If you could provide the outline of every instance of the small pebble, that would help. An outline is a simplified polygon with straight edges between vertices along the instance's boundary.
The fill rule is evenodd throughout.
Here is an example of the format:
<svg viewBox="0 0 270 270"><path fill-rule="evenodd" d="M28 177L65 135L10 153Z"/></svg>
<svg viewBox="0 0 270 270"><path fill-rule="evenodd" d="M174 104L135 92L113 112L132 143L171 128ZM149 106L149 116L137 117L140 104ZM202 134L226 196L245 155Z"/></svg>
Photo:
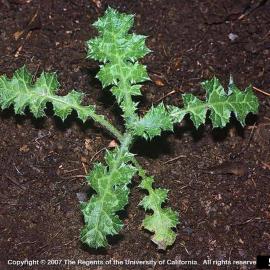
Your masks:
<svg viewBox="0 0 270 270"><path fill-rule="evenodd" d="M76 192L77 199L78 199L80 203L88 201L87 200L87 194L84 192L78 192L77 194Z"/></svg>
<svg viewBox="0 0 270 270"><path fill-rule="evenodd" d="M240 37L238 35L233 33L229 33L228 38L233 42L237 39Z"/></svg>

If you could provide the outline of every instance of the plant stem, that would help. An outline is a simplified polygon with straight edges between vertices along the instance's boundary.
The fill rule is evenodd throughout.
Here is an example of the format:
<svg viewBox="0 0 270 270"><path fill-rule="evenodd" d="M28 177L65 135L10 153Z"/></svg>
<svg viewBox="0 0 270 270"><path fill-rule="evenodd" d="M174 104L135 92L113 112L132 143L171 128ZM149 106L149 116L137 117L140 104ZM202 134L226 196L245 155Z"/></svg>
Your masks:
<svg viewBox="0 0 270 270"><path fill-rule="evenodd" d="M136 167L138 171L138 174L143 180L146 176L147 178L146 172L139 163L135 157L134 156L132 161L135 166Z"/></svg>
<svg viewBox="0 0 270 270"><path fill-rule="evenodd" d="M99 115L94 112L94 111L90 109L86 106L81 105L75 106L75 105L71 103L68 103L62 99L64 98L60 96L51 96L47 95L46 98L52 102L55 101L60 102L71 107L74 110L78 112L78 111L82 111L85 110L88 115L96 122L100 124L102 126L108 131L117 139L121 142L123 140L123 136L121 132L116 128L107 120L105 118L103 115Z"/></svg>
<svg viewBox="0 0 270 270"><path fill-rule="evenodd" d="M116 128L107 120L104 117L104 116L96 114L97 113L90 112L89 115L94 121L98 123L102 126L108 131L120 142L124 141L124 137L122 133Z"/></svg>

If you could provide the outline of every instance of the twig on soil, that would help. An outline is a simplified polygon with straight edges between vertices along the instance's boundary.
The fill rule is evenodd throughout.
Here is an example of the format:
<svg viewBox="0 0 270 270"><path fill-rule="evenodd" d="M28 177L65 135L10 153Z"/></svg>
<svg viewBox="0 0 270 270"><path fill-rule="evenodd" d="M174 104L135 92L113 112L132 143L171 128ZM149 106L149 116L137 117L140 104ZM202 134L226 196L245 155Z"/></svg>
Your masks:
<svg viewBox="0 0 270 270"><path fill-rule="evenodd" d="M239 226L244 225L257 220L263 220L259 217L254 217L256 218L251 218L243 222L231 224L230 226Z"/></svg>
<svg viewBox="0 0 270 270"><path fill-rule="evenodd" d="M29 244L33 244L37 242L38 241L26 241L24 242L20 242L15 244L16 247L22 245Z"/></svg>
<svg viewBox="0 0 270 270"><path fill-rule="evenodd" d="M9 10L10 7L10 5L8 1L8 0L1 0L1 1L5 7L6 6Z"/></svg>
<svg viewBox="0 0 270 270"><path fill-rule="evenodd" d="M250 181L253 183L255 190L257 186L256 183L252 177L251 176Z"/></svg>
<svg viewBox="0 0 270 270"><path fill-rule="evenodd" d="M84 169L86 175L88 172L88 170L84 162L82 162L83 169Z"/></svg>
<svg viewBox="0 0 270 270"><path fill-rule="evenodd" d="M27 39L29 39L32 33L32 31L29 31L21 46L20 45L16 51L15 50L15 55L14 55L16 59L18 57Z"/></svg>
<svg viewBox="0 0 270 270"><path fill-rule="evenodd" d="M153 103L158 103L164 99L165 98L176 93L178 91L175 90L173 90L171 91L160 98Z"/></svg>
<svg viewBox="0 0 270 270"><path fill-rule="evenodd" d="M266 39L270 34L270 31L268 31L266 35L262 38L262 40Z"/></svg>
<svg viewBox="0 0 270 270"><path fill-rule="evenodd" d="M24 174L20 172L18 168L14 165L15 169L19 175L23 175Z"/></svg>
<svg viewBox="0 0 270 270"><path fill-rule="evenodd" d="M21 189L25 191L27 189L23 186L10 176L6 174L5 173L5 177L9 180L14 184L20 188Z"/></svg>
<svg viewBox="0 0 270 270"><path fill-rule="evenodd" d="M96 156L102 152L102 151L106 150L107 147L104 147L98 151L94 154L90 160L89 164L90 163L92 163L92 162Z"/></svg>
<svg viewBox="0 0 270 270"><path fill-rule="evenodd" d="M40 62L37 66L37 67L34 74L32 78L32 79L33 84L36 79L37 73L40 67Z"/></svg>
<svg viewBox="0 0 270 270"><path fill-rule="evenodd" d="M268 168L266 169L270 170L270 163L261 162L263 166L263 168Z"/></svg>
<svg viewBox="0 0 270 270"><path fill-rule="evenodd" d="M185 250L188 255L191 255L191 253L189 252L184 244L185 243L180 242L180 244Z"/></svg>
<svg viewBox="0 0 270 270"><path fill-rule="evenodd" d="M17 40L25 33L26 30L29 34L31 31L31 29L29 32L29 27L33 22L34 24L34 22L37 17L39 10L40 9L38 9L30 20L25 28L26 29L21 30L23 31L18 31L14 33L14 37L16 41Z"/></svg>
<svg viewBox="0 0 270 270"><path fill-rule="evenodd" d="M42 246L38 249L37 250L33 255L41 254L45 251L42 251L43 249L50 245L50 243L46 243L46 244ZM62 229L58 231L53 237L48 240L51 241L57 237L62 230Z"/></svg>
<svg viewBox="0 0 270 270"><path fill-rule="evenodd" d="M251 7L248 9L242 14L238 17L238 20L241 20L253 12L260 7L261 7L266 4L268 0L261 0L259 1L255 4L253 5L255 6Z"/></svg>
<svg viewBox="0 0 270 270"><path fill-rule="evenodd" d="M267 96L270 96L270 93L264 91L254 86L253 85L253 89Z"/></svg>
<svg viewBox="0 0 270 270"><path fill-rule="evenodd" d="M67 176L63 177L62 176L59 178L64 179L71 179L84 178L87 176L85 175L75 175L71 176Z"/></svg>
<svg viewBox="0 0 270 270"><path fill-rule="evenodd" d="M255 123L252 127L251 133L249 137L248 141L245 147L242 148L239 152L235 154L231 154L230 157L230 159L234 159L233 160L237 157L238 157L245 152L248 148L251 142L252 138L254 134L254 131L256 127L257 123Z"/></svg>
<svg viewBox="0 0 270 270"><path fill-rule="evenodd" d="M22 50L25 43L31 36L33 31L41 28L35 27L33 27L33 23L34 23L38 15L39 11L39 9L37 9L37 10L33 16L30 20L26 27L22 31L18 31L14 33L14 37L16 41L17 40L25 33L27 33L25 38L22 43L17 49L15 52L15 58L17 58Z"/></svg>
<svg viewBox="0 0 270 270"><path fill-rule="evenodd" d="M186 188L192 188L192 183L195 181L193 180L192 180L189 182L190 183L179 188L179 190L182 190ZM181 184L183 183L183 181L177 180L174 181Z"/></svg>
<svg viewBox="0 0 270 270"><path fill-rule="evenodd" d="M179 89L173 90L163 96L157 100L153 102L154 104L158 103L167 97L178 93L180 92L183 93L182 85L183 83L183 79L181 85Z"/></svg>
<svg viewBox="0 0 270 270"><path fill-rule="evenodd" d="M182 190L188 187L190 187L190 184L186 185L185 185L178 189L181 190ZM177 180L176 182L181 183L181 182Z"/></svg>
<svg viewBox="0 0 270 270"><path fill-rule="evenodd" d="M68 170L64 170L64 174L68 174L68 173L80 170L81 169L75 168L77 169Z"/></svg>
<svg viewBox="0 0 270 270"><path fill-rule="evenodd" d="M1 202L0 200L0 204L8 205L13 206L18 206L19 204L6 201L7 202Z"/></svg>
<svg viewBox="0 0 270 270"><path fill-rule="evenodd" d="M34 141L38 144L40 143L37 141L48 136L51 136L51 132L49 130L47 133L43 135L39 135L32 140Z"/></svg>
<svg viewBox="0 0 270 270"><path fill-rule="evenodd" d="M101 0L92 0L92 1L96 6L97 8L101 8L102 4Z"/></svg>
<svg viewBox="0 0 270 270"><path fill-rule="evenodd" d="M181 158L187 158L187 156L185 155L180 155L167 161L162 164L164 165L177 160Z"/></svg>
<svg viewBox="0 0 270 270"><path fill-rule="evenodd" d="M227 260L231 261L231 255L233 248L230 248L229 255L229 259ZM226 269L229 269L229 266L226 266Z"/></svg>
<svg viewBox="0 0 270 270"><path fill-rule="evenodd" d="M75 241L76 241L80 238L79 237L75 237L74 239L64 244L63 245L63 246L67 246Z"/></svg>

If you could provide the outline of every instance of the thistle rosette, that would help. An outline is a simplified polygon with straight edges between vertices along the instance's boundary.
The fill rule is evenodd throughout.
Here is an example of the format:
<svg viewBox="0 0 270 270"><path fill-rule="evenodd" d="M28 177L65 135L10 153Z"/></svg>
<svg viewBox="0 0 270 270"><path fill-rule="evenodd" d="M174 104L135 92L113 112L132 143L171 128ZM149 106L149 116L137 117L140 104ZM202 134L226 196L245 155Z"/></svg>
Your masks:
<svg viewBox="0 0 270 270"><path fill-rule="evenodd" d="M107 87L111 87L111 91L122 109L127 131L133 137L139 136L150 139L161 134L161 131L173 129L173 123L163 103L156 107L152 107L143 117L139 117L136 112L137 108L137 104L132 99L133 96L141 95L140 87L140 83L149 79L145 66L144 66L137 61L151 51L146 47L145 42L146 37L142 35L128 34L134 23L134 16L120 13L112 8L108 8L103 17L93 24L99 32L99 36L87 42L88 48L88 57L99 61L103 63L96 77L101 81L103 88ZM155 201L157 195L162 189L148 189L149 195L143 201L144 210L154 210L153 215L147 217L143 225L148 230L156 233L152 240L161 248L165 248L173 243L176 236L175 232L172 230L176 225L178 221L177 214L173 210L164 208ZM97 247L106 245L105 231L109 234L114 234L120 230L119 222L113 222L109 221L108 224L115 224L108 230L96 230L86 224L85 228L82 233L82 240L92 246ZM166 216L171 225L152 228L150 224L151 220L161 225ZM152 208L146 207L146 202L148 198L156 204ZM85 217L89 224L93 224L97 222L95 217ZM96 213L96 210L90 207L84 209L89 213ZM95 200L95 196L90 199L89 205L93 205L92 200ZM140 188L146 188L142 184ZM110 217L107 213L104 217ZM98 223L102 218L101 214ZM170 212L171 216L166 214ZM171 239L164 239L167 237Z"/></svg>
<svg viewBox="0 0 270 270"><path fill-rule="evenodd" d="M149 193L143 198L140 204L148 213L142 224L144 228L153 233L152 240L157 244L159 249L164 249L173 244L176 238L175 228L179 222L178 214L169 207L164 207L168 196L168 190L160 188L154 188L154 179L146 174L129 150L137 137L142 137L149 140L160 135L162 131L172 131L175 123L181 122L186 115L190 117L196 128L205 123L208 113L214 127L224 127L230 120L232 113L244 127L247 114L258 112L258 100L249 86L245 91L240 91L231 80L227 92L216 77L201 84L206 91L206 97L204 101L191 94L183 94L184 107L180 108L175 106L165 106L162 102L157 107L152 106L143 116L136 115L137 105L133 100L133 96L141 95L141 83L149 79L145 66L137 62L150 51L145 44L146 36L129 33L134 23L134 15L123 14L109 7L104 16L93 24L99 32L99 36L87 42L88 48L88 57L103 62L97 75L104 88L109 86L123 112L126 130L123 134L107 121L104 116L96 114L93 105L82 106L83 93L73 90L63 97L58 95L59 84L55 73L43 72L35 81L31 74L24 67L16 71L13 77L9 79L4 75L0 77L0 108L4 109L13 105L16 114L23 114L27 107L36 118L44 116L47 103L52 103L55 115L64 121L73 111L77 112L78 118L85 122L90 117L116 137L121 145L114 150L105 152L105 164L97 163L86 177L88 182L95 192L87 203L81 204L85 225L81 233L81 241L94 248L104 247L109 244L107 238L120 232L123 224L119 217L119 211L123 210L127 204L130 190L129 185L133 177L137 171L142 180L139 186Z"/></svg>

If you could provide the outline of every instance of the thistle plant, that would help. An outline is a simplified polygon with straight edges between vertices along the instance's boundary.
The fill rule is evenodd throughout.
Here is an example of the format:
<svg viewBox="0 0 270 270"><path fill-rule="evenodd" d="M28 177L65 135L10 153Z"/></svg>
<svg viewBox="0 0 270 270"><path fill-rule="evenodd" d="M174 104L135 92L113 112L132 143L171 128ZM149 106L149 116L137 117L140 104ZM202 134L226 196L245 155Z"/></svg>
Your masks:
<svg viewBox="0 0 270 270"><path fill-rule="evenodd" d="M176 236L176 228L179 221L178 213L169 207L163 207L168 198L168 189L155 188L154 177L148 174L138 162L130 150L135 141L141 137L148 140L161 135L161 131L173 131L174 125L182 121L187 114L197 128L205 122L208 114L214 128L222 128L228 123L233 112L238 121L244 126L247 114L258 112L258 100L252 91L252 87L248 87L245 91L240 91L231 80L227 90L225 91L219 80L215 77L201 84L206 93L205 100L201 100L191 94L182 95L184 105L180 108L175 106L160 104L153 106L143 115L138 114L138 104L133 100L134 96L141 95L141 84L149 79L146 67L138 61L151 51L145 45L146 36L129 33L134 23L134 16L120 13L112 8L108 8L104 16L98 19L93 25L98 31L98 36L87 42L88 51L87 57L100 62L100 69L96 77L99 79L106 91L111 91L122 110L122 116L125 124L123 133L115 127L102 115L97 114L93 105L82 106L83 93L73 90L65 96L60 96L56 94L60 87L55 74L43 72L37 80L33 81L33 77L24 66L16 71L12 78L7 78L4 74L0 78L0 105L3 110L13 105L16 114L24 114L27 106L36 119L44 116L47 103L52 103L55 116L59 117L64 121L72 112L76 110L78 118L84 122L91 118L109 132L119 142L119 146L113 150L105 152L104 163L96 163L85 178L95 193L89 201L81 204L85 225L81 232L81 241L91 247L96 248L108 246L108 237L119 233L124 224L119 217L119 211L123 211L128 203L131 180L137 173L141 179L139 187L148 193L141 201L140 205L147 213L142 223L143 227L152 233L152 241L161 249L165 249L174 243Z"/></svg>

